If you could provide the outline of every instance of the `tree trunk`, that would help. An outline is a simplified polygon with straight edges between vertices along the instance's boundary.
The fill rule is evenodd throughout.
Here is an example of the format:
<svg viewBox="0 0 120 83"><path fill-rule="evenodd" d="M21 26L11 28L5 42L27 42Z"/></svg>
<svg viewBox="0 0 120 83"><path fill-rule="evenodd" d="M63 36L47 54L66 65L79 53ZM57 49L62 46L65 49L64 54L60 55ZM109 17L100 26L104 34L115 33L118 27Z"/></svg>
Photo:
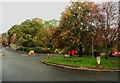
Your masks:
<svg viewBox="0 0 120 83"><path fill-rule="evenodd" d="M82 48L83 50L82 44L79 44L79 57L82 57Z"/></svg>
<svg viewBox="0 0 120 83"><path fill-rule="evenodd" d="M108 44L107 43L106 49L106 53L105 58L109 58L109 54L110 48Z"/></svg>

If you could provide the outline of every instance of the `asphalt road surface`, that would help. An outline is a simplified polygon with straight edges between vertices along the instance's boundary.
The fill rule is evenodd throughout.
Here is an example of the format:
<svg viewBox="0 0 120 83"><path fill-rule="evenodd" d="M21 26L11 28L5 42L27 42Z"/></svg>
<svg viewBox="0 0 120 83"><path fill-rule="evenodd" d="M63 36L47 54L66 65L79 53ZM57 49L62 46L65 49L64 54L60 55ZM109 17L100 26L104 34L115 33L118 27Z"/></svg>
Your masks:
<svg viewBox="0 0 120 83"><path fill-rule="evenodd" d="M32 57L28 56L25 54L15 52L4 49L2 49L2 52L4 52L5 56L3 56L1 60L2 60L2 81L118 81L118 72L104 72L88 71L74 70L61 68L47 65L39 62L42 58L43 59L48 57L46 55L38 54Z"/></svg>

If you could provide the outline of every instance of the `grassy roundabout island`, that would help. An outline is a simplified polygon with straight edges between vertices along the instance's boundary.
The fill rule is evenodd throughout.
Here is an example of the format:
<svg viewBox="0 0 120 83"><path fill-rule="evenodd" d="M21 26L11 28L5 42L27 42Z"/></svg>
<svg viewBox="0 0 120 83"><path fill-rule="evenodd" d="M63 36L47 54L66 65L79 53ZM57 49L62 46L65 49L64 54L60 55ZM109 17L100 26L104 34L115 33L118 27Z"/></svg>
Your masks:
<svg viewBox="0 0 120 83"><path fill-rule="evenodd" d="M101 61L100 65L97 64L95 56L94 58L92 57L80 57L76 56L69 58L71 57L64 58L66 57L60 56L56 56L58 57L51 57L41 61L41 62L46 63L48 63L50 65L55 64L55 66L59 65L75 68L83 68L92 69L107 70L118 70L119 72L120 63L119 65L120 58L112 57L108 58L110 59L102 58L101 57Z"/></svg>

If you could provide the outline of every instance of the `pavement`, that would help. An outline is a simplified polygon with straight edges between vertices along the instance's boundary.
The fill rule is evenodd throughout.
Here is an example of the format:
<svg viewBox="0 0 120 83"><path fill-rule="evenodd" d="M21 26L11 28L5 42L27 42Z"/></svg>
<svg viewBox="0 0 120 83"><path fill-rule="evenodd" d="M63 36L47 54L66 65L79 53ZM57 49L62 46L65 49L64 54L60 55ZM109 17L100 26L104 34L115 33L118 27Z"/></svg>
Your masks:
<svg viewBox="0 0 120 83"><path fill-rule="evenodd" d="M2 81L118 81L118 72L108 72L92 71L76 70L67 69L58 67L51 66L41 63L40 64L40 60L47 58L47 55L37 54L34 56L31 57L27 55L29 54L19 53L15 52L4 49L3 48L3 53L5 54L0 61L2 61L2 65L0 71L2 68Z"/></svg>
<svg viewBox="0 0 120 83"><path fill-rule="evenodd" d="M4 56L3 52L3 48L1 46L0 48L0 57Z"/></svg>
<svg viewBox="0 0 120 83"><path fill-rule="evenodd" d="M2 80L2 59L3 53L1 52L3 52L1 47L0 50L0 83Z"/></svg>
<svg viewBox="0 0 120 83"><path fill-rule="evenodd" d="M4 56L3 55L3 53L0 53L0 57Z"/></svg>

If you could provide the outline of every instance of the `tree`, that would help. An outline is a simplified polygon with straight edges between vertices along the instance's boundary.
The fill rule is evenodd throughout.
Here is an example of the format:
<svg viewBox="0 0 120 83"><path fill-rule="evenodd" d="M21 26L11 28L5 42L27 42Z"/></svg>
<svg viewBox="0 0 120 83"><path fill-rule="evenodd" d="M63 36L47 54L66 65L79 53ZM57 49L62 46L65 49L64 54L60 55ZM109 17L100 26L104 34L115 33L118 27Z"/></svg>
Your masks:
<svg viewBox="0 0 120 83"><path fill-rule="evenodd" d="M8 32L9 37L8 38L10 42L12 36L14 35L12 34L16 34L16 44L22 46L29 47L33 47L34 45L33 39L36 34L40 29L42 26L43 28L43 20L38 18L33 18L35 19L29 20L29 19L23 22L19 25L17 25L11 26L13 27L9 29Z"/></svg>
<svg viewBox="0 0 120 83"><path fill-rule="evenodd" d="M105 16L101 18L101 22L100 23L101 25L100 26L103 32L102 31L102 35L104 38L105 42L105 46L106 50L105 48L107 55L108 55L109 50L117 43L118 37L118 24L119 18L118 3L116 2L105 2L104 4L103 2L100 8L101 10L100 14L103 16Z"/></svg>
<svg viewBox="0 0 120 83"><path fill-rule="evenodd" d="M51 34L50 30L45 28L41 28L34 38L34 44L35 42L36 46L45 47L51 47L51 44L50 39L52 34Z"/></svg>
<svg viewBox="0 0 120 83"><path fill-rule="evenodd" d="M95 23L98 23L94 20L98 20L95 18L97 17L98 7L95 3L91 2L72 2L70 6L66 8L66 9L62 14L61 21L60 19L59 29L57 30L56 31L53 36L53 42L55 42L55 45L58 47L62 48L67 47L71 49L79 49L80 51L79 57L80 56L82 55L83 47L85 51L89 51L90 50L91 40L91 35L92 37L91 31L92 33L91 28L95 26Z"/></svg>
<svg viewBox="0 0 120 83"><path fill-rule="evenodd" d="M2 45L6 46L7 44L7 33L2 33L2 36L1 41Z"/></svg>
<svg viewBox="0 0 120 83"><path fill-rule="evenodd" d="M118 47L118 51L120 52L120 0L118 4L119 6L118 5L119 11L119 17L118 24L119 22L118 29L118 45L117 43Z"/></svg>
<svg viewBox="0 0 120 83"><path fill-rule="evenodd" d="M59 21L60 20L52 19L54 20L44 21L44 27L50 29L58 27Z"/></svg>
<svg viewBox="0 0 120 83"><path fill-rule="evenodd" d="M13 45L16 41L16 33L14 33L11 38L11 42Z"/></svg>

